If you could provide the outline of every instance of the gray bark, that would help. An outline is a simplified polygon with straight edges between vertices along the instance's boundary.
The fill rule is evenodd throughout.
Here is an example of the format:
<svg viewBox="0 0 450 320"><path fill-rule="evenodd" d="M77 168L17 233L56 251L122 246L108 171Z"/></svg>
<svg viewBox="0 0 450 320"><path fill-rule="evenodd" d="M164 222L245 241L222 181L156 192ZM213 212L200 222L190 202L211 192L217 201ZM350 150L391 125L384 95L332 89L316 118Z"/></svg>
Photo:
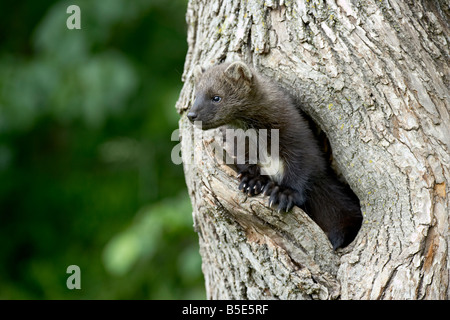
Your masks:
<svg viewBox="0 0 450 320"><path fill-rule="evenodd" d="M188 50L183 78L184 84L177 106L181 118L180 122L181 146L186 180L193 206L194 228L198 231L208 299L449 299L449 225L450 69L449 65L450 9L446 1L356 0L264 0L190 0L188 7ZM224 61L242 60L252 65L263 74L272 78L302 102L303 108L326 133L332 146L335 168L346 180L360 199L364 221L356 240L348 247L334 253L323 231L298 208L288 214L279 213L267 207L267 199L261 196L247 197L238 191L236 173L229 167L218 162L210 150L215 143L214 130L206 131L202 139L193 139L195 130L185 116L192 103L194 88L192 71L195 65L209 66Z"/></svg>

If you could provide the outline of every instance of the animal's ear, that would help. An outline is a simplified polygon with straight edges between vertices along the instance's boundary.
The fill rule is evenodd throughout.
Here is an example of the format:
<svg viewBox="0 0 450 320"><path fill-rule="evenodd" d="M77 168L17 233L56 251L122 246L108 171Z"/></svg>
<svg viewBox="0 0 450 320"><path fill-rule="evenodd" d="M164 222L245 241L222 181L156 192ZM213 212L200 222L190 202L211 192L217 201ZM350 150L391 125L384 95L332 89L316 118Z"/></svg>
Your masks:
<svg viewBox="0 0 450 320"><path fill-rule="evenodd" d="M199 65L196 65L194 68L193 72L194 74L194 78L195 82L198 82L205 70Z"/></svg>
<svg viewBox="0 0 450 320"><path fill-rule="evenodd" d="M234 81L238 81L241 79L245 81L250 83L252 80L253 75L249 67L245 64L242 62L238 61L230 64L225 71L225 76L231 80Z"/></svg>

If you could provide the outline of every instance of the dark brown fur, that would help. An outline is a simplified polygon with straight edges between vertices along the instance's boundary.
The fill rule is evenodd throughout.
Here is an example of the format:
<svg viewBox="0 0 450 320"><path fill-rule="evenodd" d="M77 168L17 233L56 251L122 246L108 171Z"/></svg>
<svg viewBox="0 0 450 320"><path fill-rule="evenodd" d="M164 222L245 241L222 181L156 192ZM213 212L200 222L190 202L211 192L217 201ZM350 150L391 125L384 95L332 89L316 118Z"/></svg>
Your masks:
<svg viewBox="0 0 450 320"><path fill-rule="evenodd" d="M263 77L242 62L236 62L215 66L205 71L196 69L196 98L188 116L191 121L201 121L204 130L226 125L244 129L279 129L279 153L285 169L282 175L275 180L261 174L259 165L238 165L241 181L239 189L253 196L261 192L270 196L269 205L278 205L278 210L288 211L295 205L301 208L325 231L335 249L349 244L355 237L360 227L362 219L358 200L351 190L339 182L329 167L309 126L295 105L291 96L277 86L273 81Z"/></svg>

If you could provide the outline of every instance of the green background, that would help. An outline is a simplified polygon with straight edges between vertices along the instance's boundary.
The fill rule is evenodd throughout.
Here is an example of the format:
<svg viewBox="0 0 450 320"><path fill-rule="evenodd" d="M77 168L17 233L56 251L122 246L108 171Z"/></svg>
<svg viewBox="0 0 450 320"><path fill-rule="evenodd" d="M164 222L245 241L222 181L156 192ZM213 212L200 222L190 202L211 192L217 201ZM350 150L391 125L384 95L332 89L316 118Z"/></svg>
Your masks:
<svg viewBox="0 0 450 320"><path fill-rule="evenodd" d="M0 299L204 299L205 295L197 237L192 227L191 207L185 185L182 166L173 164L170 157L172 148L179 142L170 140L179 118L174 106L182 85L181 76L187 48L185 14L188 0L139 0L33 1L0 1ZM70 30L66 27L67 7L74 4L81 8L81 30ZM81 290L69 290L66 285L68 265L78 265L81 270Z"/></svg>

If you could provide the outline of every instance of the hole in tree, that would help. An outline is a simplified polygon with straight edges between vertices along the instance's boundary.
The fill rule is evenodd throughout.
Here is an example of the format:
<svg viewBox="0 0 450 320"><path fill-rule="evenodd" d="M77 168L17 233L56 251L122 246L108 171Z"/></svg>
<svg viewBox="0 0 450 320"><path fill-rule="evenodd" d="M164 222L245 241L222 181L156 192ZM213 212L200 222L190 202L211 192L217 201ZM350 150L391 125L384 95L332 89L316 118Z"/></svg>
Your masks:
<svg viewBox="0 0 450 320"><path fill-rule="evenodd" d="M309 126L313 133L324 155L327 162L328 168L328 173L336 178L341 184L344 190L346 195L350 198L353 203L357 204L357 205L361 214L360 203L359 199L350 187L346 180L344 176L340 171L334 161L332 149L330 142L325 132L321 128L320 126L316 124L312 118L307 114L304 111L300 110L300 112L304 118L308 121ZM361 224L358 226L353 228L351 235L346 243L344 243L344 247L350 244L354 239L357 235L361 227L362 223L362 213L361 215Z"/></svg>

